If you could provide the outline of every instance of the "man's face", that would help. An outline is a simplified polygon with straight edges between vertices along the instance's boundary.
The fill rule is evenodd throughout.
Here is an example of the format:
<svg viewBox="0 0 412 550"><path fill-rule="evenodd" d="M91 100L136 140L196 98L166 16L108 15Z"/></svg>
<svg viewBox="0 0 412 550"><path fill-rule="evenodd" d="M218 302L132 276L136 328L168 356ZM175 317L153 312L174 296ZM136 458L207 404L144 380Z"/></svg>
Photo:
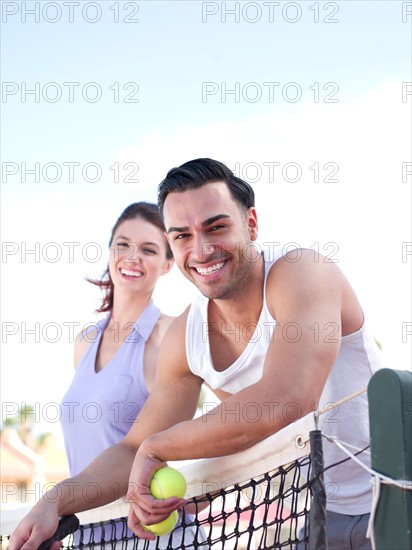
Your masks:
<svg viewBox="0 0 412 550"><path fill-rule="evenodd" d="M163 210L166 231L177 265L185 276L209 299L230 299L245 291L256 263L256 253L251 242L257 238L257 221L255 209L244 210L233 199L225 182L220 181L207 184L197 189L167 195Z"/></svg>

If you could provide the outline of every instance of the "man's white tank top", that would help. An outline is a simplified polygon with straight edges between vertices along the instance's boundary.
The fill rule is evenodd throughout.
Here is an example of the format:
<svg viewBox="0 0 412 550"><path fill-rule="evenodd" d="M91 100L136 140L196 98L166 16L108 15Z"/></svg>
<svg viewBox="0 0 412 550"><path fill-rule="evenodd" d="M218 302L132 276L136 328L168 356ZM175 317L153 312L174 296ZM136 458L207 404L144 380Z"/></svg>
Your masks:
<svg viewBox="0 0 412 550"><path fill-rule="evenodd" d="M369 425L367 396L366 392L339 406L335 402L365 387L373 373L384 367L382 355L374 339L364 323L360 330L342 337L339 353L328 377L320 399L319 410L330 406L330 411L320 416L319 429L325 434L338 437L342 441L362 450L369 445ZM286 327L276 326L276 321L270 314L266 301L266 282L268 273L271 267L282 255L281 249L265 259L264 302L257 325L242 328L249 337L253 333L247 346L235 362L222 372L214 370L211 356L208 336L215 328L208 323L208 299L199 294L193 302L188 315L186 331L186 351L189 367L193 373L203 379L211 389L218 389L233 394L260 380L266 355L274 330L290 330L288 337L293 338L297 336L292 326ZM351 459L324 472L325 484L328 501L327 508L333 512L355 515L370 512L372 498L370 476L365 470ZM325 468L348 457L337 446L323 439ZM370 466L370 449L357 456L366 464ZM298 419L297 410L294 406L294 420ZM329 339L334 338L332 325ZM238 337L243 338L240 327ZM293 415L291 407L288 414Z"/></svg>

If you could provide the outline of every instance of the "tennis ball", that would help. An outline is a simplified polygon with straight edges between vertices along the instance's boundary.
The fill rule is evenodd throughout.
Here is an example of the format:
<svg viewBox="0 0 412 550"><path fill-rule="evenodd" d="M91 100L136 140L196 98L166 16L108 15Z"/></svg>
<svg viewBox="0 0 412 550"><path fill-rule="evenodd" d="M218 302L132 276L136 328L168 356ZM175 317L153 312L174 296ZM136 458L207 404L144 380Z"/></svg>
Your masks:
<svg viewBox="0 0 412 550"><path fill-rule="evenodd" d="M186 482L184 476L176 469L167 466L161 468L155 472L150 484L150 491L153 497L157 499L166 499L173 496L183 498L186 491Z"/></svg>
<svg viewBox="0 0 412 550"><path fill-rule="evenodd" d="M148 531L158 536L166 534L172 531L177 523L179 517L177 511L173 511L166 519L161 522L148 526L142 524L143 528Z"/></svg>

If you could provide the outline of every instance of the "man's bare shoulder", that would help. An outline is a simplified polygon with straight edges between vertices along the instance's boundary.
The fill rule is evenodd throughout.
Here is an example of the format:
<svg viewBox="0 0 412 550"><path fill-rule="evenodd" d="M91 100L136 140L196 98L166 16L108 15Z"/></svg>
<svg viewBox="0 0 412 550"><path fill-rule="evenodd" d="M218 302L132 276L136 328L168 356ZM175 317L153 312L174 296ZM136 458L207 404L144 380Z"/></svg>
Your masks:
<svg viewBox="0 0 412 550"><path fill-rule="evenodd" d="M156 327L158 334L158 336L162 339L173 322L176 318L177 317L167 315L163 313L161 313L157 322Z"/></svg>
<svg viewBox="0 0 412 550"><path fill-rule="evenodd" d="M151 340L155 340L159 345L161 341L162 342L166 335L171 329L175 336L175 337L180 330L185 330L185 320L181 318L184 317L186 313L186 311L177 317L172 316L161 313L155 327L152 332L151 336Z"/></svg>
<svg viewBox="0 0 412 550"><path fill-rule="evenodd" d="M320 277L330 278L336 281L343 280L343 275L336 262L331 261L328 257L322 255L313 250L297 248L290 251L281 257L271 266L268 276L268 283L273 284L283 284L286 282L290 285L296 282L308 281L308 283L312 283L314 278L316 279Z"/></svg>
<svg viewBox="0 0 412 550"><path fill-rule="evenodd" d="M164 325L165 328L164 333L164 337L165 343L173 343L173 341L184 339L185 337L186 328L188 313L190 309L190 306L188 306L183 313L176 317L165 316ZM159 322L161 321L159 318Z"/></svg>
<svg viewBox="0 0 412 550"><path fill-rule="evenodd" d="M196 388L200 383L198 377L191 372L188 363L186 353L186 330L187 318L190 307L190 305L183 313L173 320L166 333L159 351L159 358L158 373L156 381L170 383L174 377L179 378L186 377L196 379Z"/></svg>
<svg viewBox="0 0 412 550"><path fill-rule="evenodd" d="M187 321L187 319L191 306L190 304L181 314L173 318L171 325L171 327L177 330L182 328L185 329Z"/></svg>
<svg viewBox="0 0 412 550"><path fill-rule="evenodd" d="M339 302L339 297L343 291L349 284L337 264L328 260L328 258L310 249L294 249L277 260L271 267L267 277L266 292L268 303L273 305L275 302L278 308L280 303L290 300L303 300L300 304L302 306L309 301L315 300L326 295L330 299L335 298Z"/></svg>

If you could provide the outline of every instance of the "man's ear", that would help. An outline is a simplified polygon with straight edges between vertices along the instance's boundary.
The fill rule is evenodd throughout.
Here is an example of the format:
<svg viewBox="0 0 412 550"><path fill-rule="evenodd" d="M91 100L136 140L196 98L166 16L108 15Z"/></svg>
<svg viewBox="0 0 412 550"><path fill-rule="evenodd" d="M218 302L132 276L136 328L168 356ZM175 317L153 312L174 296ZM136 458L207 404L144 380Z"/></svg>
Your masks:
<svg viewBox="0 0 412 550"><path fill-rule="evenodd" d="M247 211L247 224L251 241L255 241L258 237L258 224L257 213L255 207L250 207Z"/></svg>

